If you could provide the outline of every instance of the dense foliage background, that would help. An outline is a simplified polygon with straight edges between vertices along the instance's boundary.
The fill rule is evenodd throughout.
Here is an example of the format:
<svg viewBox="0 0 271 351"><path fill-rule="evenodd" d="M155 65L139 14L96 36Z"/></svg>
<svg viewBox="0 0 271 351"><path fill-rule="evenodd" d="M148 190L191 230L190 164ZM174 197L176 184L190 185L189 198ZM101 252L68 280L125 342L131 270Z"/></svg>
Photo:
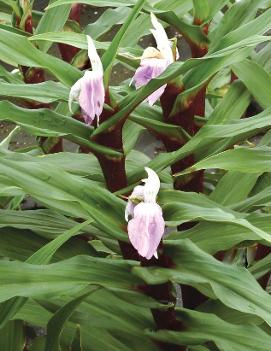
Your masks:
<svg viewBox="0 0 271 351"><path fill-rule="evenodd" d="M271 172L271 46L268 32L271 28L271 2L266 0L145 0L83 0L79 3L69 0L52 0L40 11L33 0L1 0L0 5L0 121L8 121L16 125L9 135L0 142L0 349L4 351L156 351L161 350L218 351L271 351L271 300L268 289L271 261ZM146 177L144 166L148 166L159 174L162 184L157 201L162 208L167 227L167 235L159 246L158 259L147 260L140 257L128 241L124 214L127 197L142 178ZM85 125L79 106L73 104L73 114L68 109L69 88L82 76L82 71L90 68L86 34L93 38L103 63L106 98L99 124ZM166 29L174 47L179 47L181 59L173 63L157 78L137 90L130 83L135 70L139 67L143 48L152 42L150 13L154 13ZM146 98L164 84L168 84L160 100L153 106L147 105ZM144 135L145 144L157 138L159 147L147 156L138 144ZM15 148L14 142L21 131L32 136L31 145ZM97 9L101 16L89 23L87 14ZM183 59L189 50L189 58Z"/></svg>

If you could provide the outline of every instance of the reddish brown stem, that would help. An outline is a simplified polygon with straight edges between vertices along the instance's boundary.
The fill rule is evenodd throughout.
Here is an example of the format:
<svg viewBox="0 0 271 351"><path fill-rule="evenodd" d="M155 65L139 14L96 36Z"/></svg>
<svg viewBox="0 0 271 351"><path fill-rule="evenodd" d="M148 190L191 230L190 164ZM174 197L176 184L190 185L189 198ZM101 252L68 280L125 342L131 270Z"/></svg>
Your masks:
<svg viewBox="0 0 271 351"><path fill-rule="evenodd" d="M171 110L178 95L181 91L181 89L175 86L169 84L166 88L164 93L161 98L161 102L164 118L167 123L173 123L180 126L188 133L192 136L197 132L199 128L194 121L194 115L204 116L205 108L205 95L206 87L203 87L189 104L189 106L186 110L179 112L174 116L170 117ZM188 191L203 192L203 172L199 171L192 174L184 180L179 180L175 181L175 188L181 190ZM193 165L195 161L193 155L191 155L177 162L171 166L172 172L173 174L181 171ZM179 141L163 138L164 143L167 150L169 152L177 150L185 144L185 140L179 140Z"/></svg>
<svg viewBox="0 0 271 351"><path fill-rule="evenodd" d="M31 68L24 66L21 67L24 78L24 82L27 84L33 84L40 83L45 81L45 78L43 69L39 68Z"/></svg>
<svg viewBox="0 0 271 351"><path fill-rule="evenodd" d="M207 54L208 50L208 46L205 43L201 45L202 44L196 44L190 41L187 42L189 43L191 50L192 56L193 58L197 58L202 57ZM205 24L202 28L203 33L207 36L209 29L209 24ZM194 20L194 24L200 26L202 25L202 20L195 18Z"/></svg>
<svg viewBox="0 0 271 351"><path fill-rule="evenodd" d="M178 331L184 330L184 326L181 321L177 320L175 311L176 297L176 292L174 287L171 282L167 282L167 283L155 285L145 285L139 288L145 293L158 301L163 304L173 304L173 306L163 310L157 309L152 309L152 314L155 321L158 330L165 329L171 330ZM163 251L163 246L162 242L159 246L159 256L158 260L154 258L147 260L141 257L141 265L146 267L153 266L157 266L167 268L173 268L175 265L169 256L165 255ZM161 348L166 351L185 351L186 347L185 346L169 344L170 343L157 343Z"/></svg>
<svg viewBox="0 0 271 351"><path fill-rule="evenodd" d="M59 49L61 56L63 59L65 61L70 63L74 57L79 51L80 49L70 45L64 44L58 44ZM73 4L71 10L69 17L70 20L73 20L79 23L80 23L81 12L81 8L82 8L81 4Z"/></svg>
<svg viewBox="0 0 271 351"><path fill-rule="evenodd" d="M125 168L125 157L118 159L113 159L101 154L97 154L97 157L101 166L106 181L107 187L112 193L128 186ZM181 326L180 322L177 321L174 309L171 307L166 310L152 309L152 314L156 323L157 329L161 329L180 330ZM123 242L119 241L119 245L123 256L126 259L140 260L142 265L159 265L165 267L173 264L163 253L158 260L155 259L148 261L139 256L137 252L130 243ZM141 289L150 296L163 303L171 303L175 304L176 298L173 293L173 287L171 283L164 284L150 286L144 285ZM114 129L109 132L99 135L95 139L95 141L102 145L106 146L118 151L123 152L122 133L122 124L114 126ZM163 350L172 351L183 351L186 349L181 346L177 346L168 344L159 344ZM100 122L107 120L113 113L104 111L100 118ZM107 95L106 99L108 102L109 98ZM162 252L162 248L158 250Z"/></svg>
<svg viewBox="0 0 271 351"><path fill-rule="evenodd" d="M122 123L115 126L114 129L102 134L98 135L94 140L101 145L106 146L119 152L123 153L123 156L119 158L111 158L105 155L99 154L95 154L99 162L103 172L108 190L115 192L124 188L128 186L126 171L125 166L125 158L123 150L122 131L123 123ZM139 256L137 252L130 243L123 242L119 241L119 245L124 258L127 259L139 260ZM114 111L104 111L100 117L100 121L101 123L105 121L113 115L117 110L117 106ZM107 91L106 98L106 103L110 104L110 97Z"/></svg>
<svg viewBox="0 0 271 351"><path fill-rule="evenodd" d="M32 16L30 16L26 19L25 24L25 31L29 33L33 34L33 29Z"/></svg>
<svg viewBox="0 0 271 351"><path fill-rule="evenodd" d="M170 116L171 111L178 95L181 91L181 89L175 86L169 84L166 88L164 93L161 98L161 103L164 118L167 123L173 123L180 126L192 136L196 133L199 127L195 124L194 117L195 115L204 116L205 112L205 95L206 87L203 87L191 101L186 109L173 116ZM183 180L177 180L174 184L175 189L186 191L203 192L203 172L199 171L190 175ZM184 306L188 308L194 308L203 302L207 298L190 286L182 286L182 294ZM181 171L193 165L195 161L193 155L189 155L189 156L177 162L171 166L171 169L173 174ZM181 140L177 141L175 140L165 139L164 142L167 151L175 151L185 144L185 141ZM193 223L186 223L178 229L188 229L194 225Z"/></svg>
<svg viewBox="0 0 271 351"><path fill-rule="evenodd" d="M25 66L21 66L21 71L22 71L25 83L30 84L39 83L44 81L45 80L44 76L44 72L43 69L39 68L30 68ZM30 11L30 15L27 18L24 23L21 23L21 19L20 17L16 17L16 27L17 27L31 34L33 34L33 29L32 16Z"/></svg>

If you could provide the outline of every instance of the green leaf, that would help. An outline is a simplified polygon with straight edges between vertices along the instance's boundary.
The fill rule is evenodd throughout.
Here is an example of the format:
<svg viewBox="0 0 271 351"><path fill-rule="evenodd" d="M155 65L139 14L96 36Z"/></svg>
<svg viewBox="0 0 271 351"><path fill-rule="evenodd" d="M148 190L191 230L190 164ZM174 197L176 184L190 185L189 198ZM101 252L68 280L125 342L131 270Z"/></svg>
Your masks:
<svg viewBox="0 0 271 351"><path fill-rule="evenodd" d="M259 261L255 262L250 268L249 266L249 271L254 275L257 280L266 274L270 274L271 266L271 253L264 258Z"/></svg>
<svg viewBox="0 0 271 351"><path fill-rule="evenodd" d="M127 240L127 234L123 231L124 219L124 206L125 202L121 200L107 190L97 186L96 182L92 182L81 177L69 174L59 167L49 163L41 163L37 162L35 157L23 157L10 155L1 159L0 170L0 174L9 174L10 179L27 193L32 195L32 196L48 206L59 210L63 213L77 217L88 219L90 216L106 235L106 233L118 239L122 239Z"/></svg>
<svg viewBox="0 0 271 351"><path fill-rule="evenodd" d="M213 111L210 115L208 119L208 124L212 124L216 125L220 124L222 125L240 119L245 112L250 102L250 95L243 83L239 81L234 81L229 88L222 100L218 103Z"/></svg>
<svg viewBox="0 0 271 351"><path fill-rule="evenodd" d="M50 242L40 248L29 257L27 258L26 262L33 264L48 264L58 249L66 242L71 238L76 235L85 227L93 221L88 219L88 221L75 225L74 227L60 235ZM1 324L2 326L11 318L17 313L19 309L23 306L27 299L23 298L15 298L10 300L5 304L1 306L0 310L1 316Z"/></svg>
<svg viewBox="0 0 271 351"><path fill-rule="evenodd" d="M69 14L71 9L71 5L63 5L65 6L61 6L51 9L47 9L40 20L36 29L35 32L36 35L43 33L52 32L57 32L61 30L65 24L69 16ZM49 42L39 42L39 49L43 51L43 52L47 52L49 49L51 45ZM57 0L50 0L49 3L51 4L55 2Z"/></svg>
<svg viewBox="0 0 271 351"><path fill-rule="evenodd" d="M54 165L61 168L69 173L86 177L89 179L93 180L102 184L104 183L104 178L102 173L101 168L97 159L94 155L90 154L77 153L67 152L61 152L63 153L48 154L41 157L32 158L31 160L34 162L40 162L45 164L49 163L53 166ZM69 162L72 158L73 162ZM15 154L12 156L16 157Z"/></svg>
<svg viewBox="0 0 271 351"><path fill-rule="evenodd" d="M183 63L179 62L176 62L170 65L160 76L155 79L153 79L145 86L127 97L123 98L120 104L120 110L116 113L108 120L100 125L93 134L93 136L104 132L121 120L123 120L143 101L153 92L165 84L176 78L178 76L190 71L191 69L199 66L203 68L200 71L202 75L200 83L197 81L199 73L195 72L193 79L189 85L190 88L188 92L190 94L194 94L211 76L224 67L228 65L243 59L248 55L247 48L240 50L233 55L232 53L233 49L229 47L219 54L219 52L211 54L203 58L195 59L190 59ZM191 83L196 85L191 88ZM185 92L185 97L187 98L187 92ZM234 51L238 48L237 47L234 47ZM187 77L191 76L190 73Z"/></svg>
<svg viewBox="0 0 271 351"><path fill-rule="evenodd" d="M26 262L28 263L35 264L48 264L52 258L53 256L60 247L71 238L81 232L83 228L90 224L90 223L94 220L90 219L86 221L78 224L69 230L60 235L53 240L42 247L37 251L30 257L28 258Z"/></svg>
<svg viewBox="0 0 271 351"><path fill-rule="evenodd" d="M199 20L201 22L205 21L208 17L210 9L209 8L209 4L208 0L193 0L194 10L194 17L195 21Z"/></svg>
<svg viewBox="0 0 271 351"><path fill-rule="evenodd" d="M156 159L151 162L151 166L155 168L163 164L162 167L166 167L171 164L200 149L201 148L209 146L215 142L231 137L232 144L236 141L243 140L251 136L258 134L260 130L263 130L270 126L270 107L261 113L249 118L243 119L235 123L229 124L217 125L213 125L208 123L202 127L198 133L180 149L172 153L168 153L163 155L159 155Z"/></svg>
<svg viewBox="0 0 271 351"><path fill-rule="evenodd" d="M250 314L240 312L236 310L233 310L223 304L218 300L211 300L209 299L200 306L198 310L200 312L205 312L209 313L213 315L214 314L218 317L222 319L226 322L231 323L237 325L245 325L252 324L256 325L260 327L263 326L262 322L258 317L250 315Z"/></svg>
<svg viewBox="0 0 271 351"><path fill-rule="evenodd" d="M144 38L146 36L150 34L150 28L152 28L151 20L150 17L149 13L143 13L141 12L134 20L131 24L127 30L123 39L121 42L121 46L123 47L123 50L125 50L125 47L132 48L139 47L140 40Z"/></svg>
<svg viewBox="0 0 271 351"><path fill-rule="evenodd" d="M31 44L26 37L16 34L0 28L0 60L5 62L14 66L21 65L29 67L41 67L48 70L60 80L60 81L68 86L70 86L81 77L81 73L78 69L59 59L47 54L40 51Z"/></svg>
<svg viewBox="0 0 271 351"><path fill-rule="evenodd" d="M55 42L70 45L78 48L87 50L87 42L86 35L84 34L73 32L67 31L65 32L52 32L34 35L28 38L29 41L38 41L36 42L47 41L53 43ZM117 59L125 64L127 64L131 67L137 66L137 59L134 59L133 56L139 57L143 50L139 49L128 47L121 48L120 46L116 55ZM102 42L98 41L94 41L96 48L103 51L107 51L109 47L110 43L104 41ZM131 58L126 54L131 54L132 56Z"/></svg>
<svg viewBox="0 0 271 351"><path fill-rule="evenodd" d="M47 334L46 343L44 351L58 351L60 347L60 335L63 329L65 323L71 316L84 299L90 295L94 291L98 288L93 288L89 291L84 293L73 299L58 310L49 321L47 327Z"/></svg>
<svg viewBox="0 0 271 351"><path fill-rule="evenodd" d="M112 29L113 26L123 23L126 17L127 17L131 10L127 7L117 7L116 9L112 9L110 8L105 10L99 17L96 21L87 25L85 29L85 34L89 34L93 39L98 39Z"/></svg>
<svg viewBox="0 0 271 351"><path fill-rule="evenodd" d="M246 86L250 93L252 94L263 109L269 107L271 103L271 75L269 74L259 65L257 63L250 60L245 60L232 66L233 71L238 77ZM253 74L250 73L253 72Z"/></svg>
<svg viewBox="0 0 271 351"><path fill-rule="evenodd" d="M230 7L225 13L214 29L210 31L209 37L211 41L211 47L216 46L223 37L234 30L255 18L258 8L259 4L261 0L246 1L237 2Z"/></svg>
<svg viewBox="0 0 271 351"><path fill-rule="evenodd" d="M127 120L124 125L123 130L123 136L122 134L123 142L124 152L126 155L134 148L137 141L144 128L139 125L140 124L135 123L130 120Z"/></svg>
<svg viewBox="0 0 271 351"><path fill-rule="evenodd" d="M135 4L137 0L93 0L80 0L79 2L75 0L58 0L48 6L47 9L50 9L54 7L67 4L71 4L78 3L90 5L96 7L113 7L130 6Z"/></svg>
<svg viewBox="0 0 271 351"><path fill-rule="evenodd" d="M87 146L91 150L113 157L121 157L121 153L112 149L98 144L92 141L89 141L89 137L93 128L72 118L57 113L49 109L42 109L30 110L19 107L7 101L0 102L0 120L7 120L15 122L31 131L34 135L43 136L61 136L79 145Z"/></svg>
<svg viewBox="0 0 271 351"><path fill-rule="evenodd" d="M36 337L33 341L29 349L29 351L44 351L45 344L45 340L46 340L44 336L38 336L40 337Z"/></svg>
<svg viewBox="0 0 271 351"><path fill-rule="evenodd" d="M154 328L154 323L150 308L165 308L154 300L141 293L135 292L129 296L128 290L114 293L105 289L102 289L95 292L79 306L78 311L80 314L85 313L82 317L76 320L81 323L81 330L82 342L88 350L90 348L96 351L103 350L114 350L112 351L123 350L128 351L131 347L131 340L133 340L133 346L137 349L149 351L157 351L157 347L149 338L144 335L145 328Z"/></svg>
<svg viewBox="0 0 271 351"><path fill-rule="evenodd" d="M269 19L270 19L271 9L269 9L259 16L252 20L244 24L232 31L227 34L219 40L215 40L210 48L209 52L211 53L217 51L234 44L239 42L245 39L253 36L262 34L269 30L271 26Z"/></svg>
<svg viewBox="0 0 271 351"><path fill-rule="evenodd" d="M200 194L189 192L190 193L173 190L166 190L161 193L160 200L163 206L164 215L168 225L175 226L185 222L194 220L216 222L220 222L236 224L250 230L260 238L270 243L271 241L271 234L256 227L251 224L243 213L238 213L211 201L206 197Z"/></svg>
<svg viewBox="0 0 271 351"><path fill-rule="evenodd" d="M0 346L1 350L10 351L23 351L25 343L25 339L23 327L23 322L18 320L16 321L10 321L4 328L0 329Z"/></svg>
<svg viewBox="0 0 271 351"><path fill-rule="evenodd" d="M205 222L201 221L198 225L188 230L179 232L171 233L169 237L170 240L178 240L181 238L188 238L203 250L211 254L231 249L238 245L245 247L256 243L261 242L261 238L254 232L250 229L236 223L226 222L211 222L209 221ZM265 232L269 232L270 222L270 215L264 215L258 216L251 215L247 219L253 226ZM263 240L262 243L266 243Z"/></svg>
<svg viewBox="0 0 271 351"><path fill-rule="evenodd" d="M135 267L132 271L147 283L153 285L163 283L169 280L173 282L193 286L209 297L214 299L218 298L222 303L231 308L242 312L258 316L270 325L271 324L270 303L271 297L260 286L251 274L246 269L232 265L222 263L200 249L188 239L171 241L165 241L165 253L171 258L175 265L174 268L168 269L160 267L151 267L147 268L139 267Z"/></svg>
<svg viewBox="0 0 271 351"><path fill-rule="evenodd" d="M185 88L184 92L178 95L174 104L171 114L173 116L180 111L185 110L189 106L189 102L192 97L200 90L203 85L207 83L214 74L222 68L237 62L244 59L247 54L247 49L243 49L233 53L231 55L227 55L209 60L207 59L201 63L201 65L191 69L188 73L183 76L183 81Z"/></svg>
<svg viewBox="0 0 271 351"><path fill-rule="evenodd" d="M12 83L22 83L22 80L19 74L19 72L15 73L14 72L12 73L5 69L4 67L0 66L0 77L4 79L6 81Z"/></svg>
<svg viewBox="0 0 271 351"><path fill-rule="evenodd" d="M76 293L90 285L100 285L111 289L118 288L123 288L130 289L131 284L136 284L140 281L135 277L131 276L130 270L132 265L137 264L128 261L118 260L99 259L88 256L78 256L70 259L48 265L33 265L28 263L16 262L0 261L0 269L1 275L0 280L1 284L0 291L0 301L2 302L16 296L32 297L43 296L59 296L64 294L69 295ZM27 280L28 284L24 284ZM114 280L111 279L114 275Z"/></svg>
<svg viewBox="0 0 271 351"><path fill-rule="evenodd" d="M271 58L270 53L271 43L269 43L262 48L256 53L255 51L253 56L252 54L252 59L265 69L270 75L271 71Z"/></svg>
<svg viewBox="0 0 271 351"><path fill-rule="evenodd" d="M149 167L159 172L170 165L203 148L212 145L216 142L224 141L222 139L231 137L231 144L244 139L258 134L260 130L263 130L270 126L270 107L261 113L249 118L243 119L237 123L227 125L223 125L223 129L220 125L209 125L208 123L202 127L198 133L180 149L176 151L168 153L162 153L148 163L148 167ZM143 177L144 171L143 167L139 167L131 176L130 181L133 182L137 181Z"/></svg>
<svg viewBox="0 0 271 351"><path fill-rule="evenodd" d="M63 232L73 228L77 224L74 220L67 218L56 212L47 209L19 211L2 209L0 211L0 228L4 228L11 227L19 229L28 229L33 231L49 239L53 239L58 235L63 233Z"/></svg>
<svg viewBox="0 0 271 351"><path fill-rule="evenodd" d="M156 13L157 17L172 26L188 40L199 45L203 45L207 46L208 42L207 38L203 33L200 27L195 25L190 24L178 17L175 11L169 11L171 10L160 13Z"/></svg>
<svg viewBox="0 0 271 351"><path fill-rule="evenodd" d="M170 137L173 140L185 140L189 139L189 137L188 133L186 133L184 129L175 125L163 122L159 120L143 117L139 114L135 112L128 116L130 120L135 122L145 127L151 131L158 134L158 135L162 135Z"/></svg>
<svg viewBox="0 0 271 351"><path fill-rule="evenodd" d="M229 0L208 0L209 4L209 8L210 10L209 15L209 19L213 19L218 12L219 15L220 10L226 5L229 3Z"/></svg>
<svg viewBox="0 0 271 351"><path fill-rule="evenodd" d="M24 108L19 107L9 102L5 101L0 101L0 120L8 120L17 123L21 125L26 126L37 128L40 132L48 130L55 132L57 136L60 135L66 135L71 134L83 138L88 139L91 133L92 128L76 120L69 117L64 116L53 111L49 109L41 109L31 110Z"/></svg>
<svg viewBox="0 0 271 351"><path fill-rule="evenodd" d="M270 155L271 157L271 147L263 146L253 148L241 147L236 147L235 149L226 151L213 156L211 156L200 161L191 167L182 172L174 175L177 177L182 174L186 174L192 172L202 169L214 168L249 173L270 172L271 170Z"/></svg>
<svg viewBox="0 0 271 351"><path fill-rule="evenodd" d="M78 48L87 50L87 39L85 34L67 31L61 32L48 32L34 35L28 38L29 41L37 41L39 42L46 41L54 43L54 42L66 44L73 46ZM108 48L109 44L108 42L104 42L94 41L95 45L96 48L105 50Z"/></svg>
<svg viewBox="0 0 271 351"><path fill-rule="evenodd" d="M163 0L158 1L154 4L154 8L157 12L157 13L161 12L174 11L179 15L189 12L193 7L191 0L184 0L180 2L181 1L175 0L169 0L166 2Z"/></svg>
<svg viewBox="0 0 271 351"><path fill-rule="evenodd" d="M222 204L227 205L232 204L243 201L248 203L244 206L251 204L256 199L248 199L249 202L245 201L255 184L260 175L260 173L252 175L253 174L246 174L239 172L227 172L221 179L214 190L210 195L210 198ZM264 137L258 145L268 145L269 141L269 138L267 138L268 132L265 139ZM257 201L259 200L260 194L257 194ZM239 210L241 205L237 205ZM265 196L267 195L265 192Z"/></svg>
<svg viewBox="0 0 271 351"><path fill-rule="evenodd" d="M46 235L36 234L32 231L27 229L19 229L8 227L10 228L0 228L0 241L1 245L0 252L1 257L8 257L13 260L25 261L37 251L44 246L48 244L48 239ZM93 256L99 256L87 242L82 240L79 240L75 238L71 238L66 245L66 243L58 249L58 250L54 255L52 262L54 262L72 257L76 255L85 254L89 254ZM1 317L1 323L3 320L2 315ZM53 238L58 235L52 236Z"/></svg>
<svg viewBox="0 0 271 351"><path fill-rule="evenodd" d="M247 198L234 205L234 209L235 208L240 211L248 211L252 209L260 208L265 206L269 206L271 199L271 187L267 185L267 187L260 191L259 191Z"/></svg>
<svg viewBox="0 0 271 351"><path fill-rule="evenodd" d="M27 88L25 84L15 84L0 82L0 96L12 97L16 97L34 100L34 101L38 101L44 103L49 103L60 100L68 101L69 89L61 84L51 81L46 81L46 82L35 84L27 84Z"/></svg>
<svg viewBox="0 0 271 351"><path fill-rule="evenodd" d="M0 151L4 153L4 152L8 152L8 150L10 146L10 144L13 138L17 136L20 131L21 128L18 126L17 126L9 133L7 137L3 139L0 143Z"/></svg>
<svg viewBox="0 0 271 351"><path fill-rule="evenodd" d="M250 101L250 95L243 83L239 81L234 81L230 86L230 87L223 99L219 102L209 116L208 119L207 125L223 125L239 120L243 115L246 111L249 105ZM233 137L229 137L231 138L224 139L213 144L202 145L196 152L196 158L200 159L208 155L208 156L226 149L234 143Z"/></svg>
<svg viewBox="0 0 271 351"><path fill-rule="evenodd" d="M239 325L237 326L227 322L210 313L204 313L181 308L177 308L177 318L182 322L185 330L180 332L163 330L156 332L148 332L148 335L156 340L166 342L170 342L177 345L196 345L211 342L215 343L219 350L228 351L268 351L270 346L271 338L270 336L259 328L253 325Z"/></svg>
<svg viewBox="0 0 271 351"><path fill-rule="evenodd" d="M102 57L102 61L104 69L104 76L105 84L107 87L109 83L109 79L113 65L114 65L114 60L117 54L118 49L120 45L121 41L125 35L127 30L142 8L144 6L145 0L138 0L135 5L133 9L130 13L126 20L118 32L114 37L108 49L107 49Z"/></svg>
<svg viewBox="0 0 271 351"><path fill-rule="evenodd" d="M220 180L214 190L209 196L212 200L217 202L223 205L231 205L245 200L254 186L260 174L256 174L254 175L250 174L246 174L239 172L227 172Z"/></svg>

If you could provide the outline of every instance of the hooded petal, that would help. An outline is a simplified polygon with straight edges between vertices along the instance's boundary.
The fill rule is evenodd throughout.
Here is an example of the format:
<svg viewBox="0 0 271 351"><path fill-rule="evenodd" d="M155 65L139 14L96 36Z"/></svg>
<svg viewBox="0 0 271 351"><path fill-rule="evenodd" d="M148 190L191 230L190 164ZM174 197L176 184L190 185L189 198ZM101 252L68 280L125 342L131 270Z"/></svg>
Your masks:
<svg viewBox="0 0 271 351"><path fill-rule="evenodd" d="M88 49L88 55L91 63L92 69L92 71L102 72L103 74L103 66L100 58L97 52L96 48L92 39L89 35L87 35Z"/></svg>
<svg viewBox="0 0 271 351"><path fill-rule="evenodd" d="M141 60L141 64L139 68L137 69L133 78L133 80L135 84L136 89L146 85L148 82L154 78L158 77L162 72L164 72L168 65L168 63L166 60L157 58L147 58ZM149 104L152 105L158 100L163 93L165 89L166 85L164 85L161 87L149 96L148 99Z"/></svg>
<svg viewBox="0 0 271 351"><path fill-rule="evenodd" d="M145 167L145 171L147 172L148 176L148 178L142 180L145 182L144 191L144 202L149 203L154 203L156 202L156 198L160 188L160 181L158 176L156 172L151 169L147 167Z"/></svg>
<svg viewBox="0 0 271 351"><path fill-rule="evenodd" d="M163 27L158 21L156 17L152 12L151 15L151 19L154 29L150 29L156 41L158 50L160 51L163 56L168 62L168 64L173 63L174 59L172 51L171 44Z"/></svg>
<svg viewBox="0 0 271 351"><path fill-rule="evenodd" d="M140 185L139 185L134 188L132 193L129 197L128 201L126 205L125 212L125 218L127 222L129 218L129 216L133 217L134 215L134 209L136 205L136 202L139 202L144 200L144 186Z"/></svg>
<svg viewBox="0 0 271 351"><path fill-rule="evenodd" d="M142 257L149 259L157 255L156 251L163 236L165 228L165 224L162 213L161 207L156 203L145 203L143 202L134 207L134 218L129 221L128 226L128 234L130 241L134 247Z"/></svg>

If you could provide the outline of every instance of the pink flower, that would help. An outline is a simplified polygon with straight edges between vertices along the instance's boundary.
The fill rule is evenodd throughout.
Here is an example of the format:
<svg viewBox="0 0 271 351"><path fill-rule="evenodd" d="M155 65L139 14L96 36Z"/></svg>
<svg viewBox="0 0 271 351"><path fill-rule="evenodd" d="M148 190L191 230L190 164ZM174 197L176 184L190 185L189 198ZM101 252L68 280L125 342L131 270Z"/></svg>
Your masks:
<svg viewBox="0 0 271 351"><path fill-rule="evenodd" d="M87 124L91 124L96 116L99 123L99 117L103 111L103 107L105 99L105 92L103 80L103 68L102 63L97 53L96 49L92 40L90 36L87 36L88 44L88 54L92 67L92 71L86 71L83 77L78 80L71 88L69 98L69 108L72 114L71 106L73 100L77 100L82 110L85 121Z"/></svg>
<svg viewBox="0 0 271 351"><path fill-rule="evenodd" d="M156 173L151 169L146 167L145 169L148 174L148 178L144 180L145 185L136 187L129 199L125 212L126 218L128 217L127 213L132 216L128 223L128 235L131 243L141 256L150 259L154 256L157 258L157 249L165 231L165 223L164 221L161 207L156 202L156 197L160 188L160 181ZM132 209L131 204L135 196L135 194L139 194L142 200L139 204L134 204ZM139 196L136 197L140 200Z"/></svg>
<svg viewBox="0 0 271 351"><path fill-rule="evenodd" d="M151 13L151 20L154 27L151 31L156 41L157 45L157 49L150 47L144 50L144 52L141 58L140 67L136 71L133 79L136 89L137 89L145 85L151 80L159 76L174 60L171 44L163 27L158 21L154 14ZM160 97L163 93L167 85L165 84L149 96L147 99L150 105L153 105Z"/></svg>
<svg viewBox="0 0 271 351"><path fill-rule="evenodd" d="M135 85L136 89L138 89L143 86L147 84L152 79L157 77L166 69L168 65L166 60L162 59L152 58L141 59L141 64L139 68L137 69L133 78ZM164 85L158 89L150 95L149 95L147 99L151 107L160 97L163 93L166 87L166 85Z"/></svg>

